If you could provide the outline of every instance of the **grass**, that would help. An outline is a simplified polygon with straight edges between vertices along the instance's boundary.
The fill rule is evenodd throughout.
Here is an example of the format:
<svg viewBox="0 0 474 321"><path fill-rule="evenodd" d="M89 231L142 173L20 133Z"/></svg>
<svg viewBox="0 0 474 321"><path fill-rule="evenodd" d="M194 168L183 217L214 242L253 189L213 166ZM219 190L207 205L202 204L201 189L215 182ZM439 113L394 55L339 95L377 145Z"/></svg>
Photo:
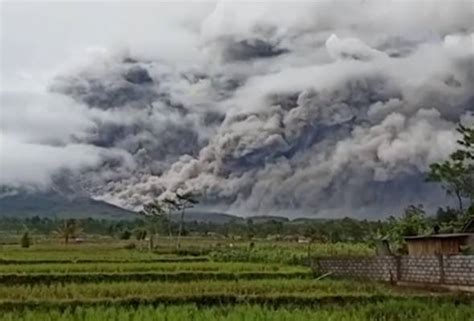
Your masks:
<svg viewBox="0 0 474 321"><path fill-rule="evenodd" d="M217 281L210 280L194 281L184 283L176 282L141 282L131 281L117 282L77 283L64 283L4 286L0 287L0 300L58 300L63 299L78 300L102 298L114 299L130 297L138 298L153 298L159 296L185 296L191 294L205 295L210 294L226 295L228 294L246 296L283 294L288 295L309 295L313 297L336 296L340 295L353 296L365 296L378 295L395 296L400 294L389 287L379 283L369 282L364 283L341 280L311 280L295 278L296 279L272 279ZM408 295L406 292L401 294Z"/></svg>
<svg viewBox="0 0 474 321"><path fill-rule="evenodd" d="M246 271L240 272L210 271L182 271L178 272L147 272L115 273L78 273L68 274L64 273L56 274L0 274L0 284L7 285L41 285L39 284L69 283L126 282L136 281L137 282L155 282L159 281L176 282L185 282L206 280L210 281L223 280L231 281L232 280L249 280L272 279L288 279L303 278L308 279L313 276L313 272L264 272Z"/></svg>
<svg viewBox="0 0 474 321"><path fill-rule="evenodd" d="M159 321L277 321L402 321L410 320L425 321L471 321L474 314L474 309L473 305L448 303L440 304L436 302L430 303L414 301L403 301L391 300L383 303L372 303L360 305L347 305L342 310L340 306L327 306L316 309L310 308L274 308L265 306L247 305L228 307L214 307L200 308L194 305L179 306L157 306L143 305L136 307L119 307L109 306L68 308L64 309L26 309L3 313L2 321L99 321L146 321L150 320Z"/></svg>
<svg viewBox="0 0 474 321"><path fill-rule="evenodd" d="M231 261L250 262L273 263L298 264L305 264L308 259L308 255L321 257L326 256L361 256L374 255L374 250L365 244L351 243L330 243L300 244L293 242L260 242L251 247L242 244L234 246L230 248L219 248L215 249L209 253L210 257L215 261L227 262Z"/></svg>
<svg viewBox="0 0 474 321"><path fill-rule="evenodd" d="M95 261L125 261L130 262L139 261L154 260L162 257L161 255L153 252L147 251L130 250L123 248L123 245L105 244L73 244L66 246L58 244L59 245L35 245L27 249L23 249L12 245L0 247L0 261L25 261L29 262L34 261L78 261L82 260Z"/></svg>
<svg viewBox="0 0 474 321"><path fill-rule="evenodd" d="M224 262L242 262L300 264L308 258L308 245L294 242L280 242L258 241L254 242L254 246L250 246L251 242L226 240L220 241L198 238L185 238L179 251L174 246L167 238L161 238L156 241L157 247L154 251L131 249L124 249L133 241L109 242L64 245L60 244L37 244L27 249L23 249L16 245L5 245L0 247L0 262L8 263L37 262L56 262L61 263L68 262L130 262L159 260L165 258L173 259L177 256L208 256L215 261ZM323 243L310 245L310 255L315 256L344 255L373 255L374 250L366 244L336 243L329 244Z"/></svg>
<svg viewBox="0 0 474 321"><path fill-rule="evenodd" d="M10 273L21 274L44 273L97 273L136 272L173 272L190 271L213 272L221 271L222 272L250 272L254 271L265 272L308 272L309 268L301 266L294 266L272 263L274 264L231 262L160 262L146 261L144 262L125 262L119 263L115 262L99 263L92 264L88 263L61 263L29 264L14 265L16 264L8 264L0 265L0 274Z"/></svg>

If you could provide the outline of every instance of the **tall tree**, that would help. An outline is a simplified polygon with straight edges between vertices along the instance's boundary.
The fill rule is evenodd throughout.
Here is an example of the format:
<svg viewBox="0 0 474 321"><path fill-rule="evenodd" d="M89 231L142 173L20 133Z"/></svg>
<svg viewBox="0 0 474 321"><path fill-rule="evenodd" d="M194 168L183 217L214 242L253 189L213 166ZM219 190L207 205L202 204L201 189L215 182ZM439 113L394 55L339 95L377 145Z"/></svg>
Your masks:
<svg viewBox="0 0 474 321"><path fill-rule="evenodd" d="M456 197L461 215L466 211L465 201L469 202L467 208L472 211L474 196L474 127L466 127L460 124L457 130L463 137L458 141L459 147L455 152L450 155L449 159L442 162L431 164L430 171L427 180L441 183L447 194Z"/></svg>
<svg viewBox="0 0 474 321"><path fill-rule="evenodd" d="M55 234L59 237L64 239L64 243L65 245L69 244L70 239L78 236L81 232L82 231L78 223L75 219L67 219L69 220L64 220L60 226L59 226L55 232Z"/></svg>
<svg viewBox="0 0 474 321"><path fill-rule="evenodd" d="M404 241L404 237L409 236L414 236L430 232L427 217L422 205L414 206L416 205L411 205L406 208L403 216L399 218L389 217L387 229L388 229L388 238L390 242L400 249L403 248Z"/></svg>
<svg viewBox="0 0 474 321"><path fill-rule="evenodd" d="M186 209L192 208L199 203L196 195L190 192L184 193L179 193L177 192L172 199L165 199L164 201L174 210L180 213L180 217L178 233L177 241L176 246L179 250L181 243L181 237L183 232L184 224L184 218Z"/></svg>
<svg viewBox="0 0 474 321"><path fill-rule="evenodd" d="M159 229L163 226L168 225L169 234L170 240L172 236L171 233L171 223L167 216L168 214L166 203L161 202L157 201L154 201L144 205L143 209L139 213L145 217L148 223L149 241L149 248L151 251L154 247L154 238Z"/></svg>

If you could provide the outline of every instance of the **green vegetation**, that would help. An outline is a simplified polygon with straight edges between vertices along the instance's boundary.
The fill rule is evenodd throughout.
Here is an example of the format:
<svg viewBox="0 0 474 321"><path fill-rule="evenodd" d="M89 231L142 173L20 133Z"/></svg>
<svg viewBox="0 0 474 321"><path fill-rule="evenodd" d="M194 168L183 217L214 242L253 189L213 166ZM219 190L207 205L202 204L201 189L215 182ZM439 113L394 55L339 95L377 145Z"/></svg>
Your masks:
<svg viewBox="0 0 474 321"><path fill-rule="evenodd" d="M68 245L71 238L73 238L77 237L80 233L81 229L80 229L79 225L75 219L68 219L63 222L58 228L55 232L56 236L64 240L64 245Z"/></svg>
<svg viewBox="0 0 474 321"><path fill-rule="evenodd" d="M403 301L390 300L382 303L373 303L358 305L346 305L343 309L339 306L327 306L316 309L308 308L283 307L277 308L255 305L242 305L231 307L220 307L200 308L194 305L178 306L161 306L141 305L137 307L117 307L113 306L81 307L61 309L56 308L46 309L23 309L3 314L2 320L7 321L91 321L95 320L108 321L122 320L139 321L181 321L185 320L202 321L333 321L403 321L407 320L428 321L471 321L474 310L473 305L448 303L441 304L437 302L427 303L414 300L409 302Z"/></svg>
<svg viewBox="0 0 474 321"><path fill-rule="evenodd" d="M13 245L3 246L1 254L4 261L0 263L0 311L4 320L158 320L262 320L374 320L403 320L407 317L423 316L431 320L462 320L471 312L466 300L459 296L456 313L443 314L445 310L454 310L453 297L397 288L378 283L322 279L315 279L307 266L297 265L303 263L300 259L306 258L308 245L291 242L260 240L251 245L248 241L230 241L226 243L209 238L183 238L181 251L204 249L210 253L207 257L191 257L168 253L165 249L175 249L174 242L167 244L165 238L157 240L163 245L153 251L122 248L129 242L102 242L90 244L37 244L27 250ZM367 244L335 243L313 243L310 250L321 255L347 254L362 255L374 252ZM276 263L249 263L249 261L270 262ZM192 262L197 259L208 261ZM47 263L48 259L57 263ZM404 308L403 313L396 309Z"/></svg>
<svg viewBox="0 0 474 321"><path fill-rule="evenodd" d="M458 142L460 148L450 155L449 159L439 163L435 163L431 165L428 180L441 183L447 194L455 197L458 203L458 215L473 214L472 209L474 198L474 127L469 128L459 125L458 130L462 137Z"/></svg>
<svg viewBox="0 0 474 321"><path fill-rule="evenodd" d="M52 246L47 244L41 245L36 244L27 249L22 249L17 246L3 246L0 251L0 260L49 261L65 260L74 262L82 260L97 261L120 261L153 260L162 257L151 252L127 250L114 244L109 245L105 244L88 244L77 246L78 245L67 247L55 245Z"/></svg>
<svg viewBox="0 0 474 321"><path fill-rule="evenodd" d="M177 260L173 262L125 262L118 264L114 262L102 263L56 263L34 264L26 264L16 265L12 264L4 265L0 264L0 274L11 273L23 274L42 273L99 273L140 272L178 272L189 271L212 272L250 272L254 271L263 272L309 272L309 268L302 266L291 266L279 264L248 263L234 262L185 262Z"/></svg>
<svg viewBox="0 0 474 321"><path fill-rule="evenodd" d="M251 218L247 219L232 217L221 223L194 220L186 222L181 233L185 236L211 238L215 241L224 240L229 240L233 241L259 239L268 239L274 241L291 241L296 242L298 238L307 237L322 243L341 242L368 242L377 236L378 231L382 230L387 226L387 222L381 221L362 221L349 218L329 220L325 219L299 219L292 221L282 218L271 217ZM155 209L151 210L147 208L147 211L155 214L136 215L134 220L100 220L91 218L75 220L74 226L80 227L81 235L87 235L89 240L96 240L111 239L120 240L124 234L131 233L130 238L136 241L143 240L151 235L158 234L169 243L176 245L175 237L179 232L179 218L174 215L172 222L167 215L157 214ZM0 243L17 243L19 238L26 228L34 232L34 236L40 241L65 240L63 230L69 220L53 219L46 217L16 218L0 216ZM162 240L156 240L154 246L160 246ZM188 214L187 218L192 219L191 214ZM70 243L75 243L73 238ZM180 244L185 247L185 243Z"/></svg>
<svg viewBox="0 0 474 321"><path fill-rule="evenodd" d="M29 248L31 244L31 242L28 231L25 231L20 241L21 247L24 248Z"/></svg>
<svg viewBox="0 0 474 321"><path fill-rule="evenodd" d="M309 278L313 275L310 271L304 272L259 272L255 271L233 272L218 271L214 272L200 271L182 271L178 272L170 272L112 273L77 273L69 274L61 273L39 274L0 274L0 283L7 285L40 284L46 284L72 282L77 283L104 282L120 282L124 281L151 282L159 281L180 282L187 282L199 280L249 280L272 279L280 279Z"/></svg>
<svg viewBox="0 0 474 321"><path fill-rule="evenodd" d="M370 244L341 242L333 243L305 243L261 240L252 242L247 241L219 240L201 237L187 237L182 240L182 245L180 249L175 249L175 243L166 237L154 239L161 245L155 247L154 251L135 249L126 249L127 244L135 244L140 242L134 241L116 241L108 240L97 243L71 244L67 247L59 244L36 244L28 249L22 249L14 245L3 246L3 251L0 251L0 262L27 263L39 262L46 263L82 263L92 261L96 263L101 262L149 262L178 261L182 260L195 261L212 260L218 262L247 262L273 264L305 264L309 255L314 256L349 255L354 256L373 255L375 251Z"/></svg>
<svg viewBox="0 0 474 321"><path fill-rule="evenodd" d="M366 255L374 252L370 245L362 243L328 243L314 242L301 244L297 242L260 240L251 242L187 236L183 238L179 252L174 241L166 237L155 238L159 245L152 251L137 248L125 249L128 244L134 244L135 240L122 241L106 240L65 246L63 242L33 244L29 249L14 245L1 246L0 254L0 315L2 320L161 320L219 320L404 320L408 317L424 320L464 320L472 311L470 297L400 288L380 283L315 278L306 261L309 248L312 255ZM188 256L196 252L206 255Z"/></svg>
<svg viewBox="0 0 474 321"><path fill-rule="evenodd" d="M283 295L306 296L314 298L323 298L329 296L357 296L361 297L374 296L387 296L398 295L395 291L381 284L369 282L357 282L337 280L320 280L322 281L294 278L292 279L269 279L218 281L204 279L200 281L180 282L137 282L133 281L113 282L94 282L81 284L73 283L64 283L25 285L9 285L0 287L0 297L10 300L40 300L45 301L66 299L73 300L104 299L117 299L130 297L141 298L178 297L215 295L222 296L271 296ZM407 292L402 294L406 296Z"/></svg>
<svg viewBox="0 0 474 321"><path fill-rule="evenodd" d="M312 256L358 256L375 255L374 249L369 245L361 243L329 243L303 244L283 242L264 242L256 243L253 247L245 246L234 246L231 248L222 249L217 249L209 253L211 258L216 261L228 262L230 261L272 263L301 264L305 265L308 259L308 254Z"/></svg>

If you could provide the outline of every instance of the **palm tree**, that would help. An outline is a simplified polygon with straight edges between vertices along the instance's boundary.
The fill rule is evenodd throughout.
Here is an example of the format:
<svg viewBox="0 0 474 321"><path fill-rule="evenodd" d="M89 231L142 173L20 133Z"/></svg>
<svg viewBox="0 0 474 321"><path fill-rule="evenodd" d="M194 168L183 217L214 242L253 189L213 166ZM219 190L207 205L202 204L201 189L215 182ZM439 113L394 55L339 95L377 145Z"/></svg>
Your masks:
<svg viewBox="0 0 474 321"><path fill-rule="evenodd" d="M180 247L180 243L181 237L183 231L185 210L193 207L200 202L196 199L196 196L189 192L184 194L176 193L176 199L175 201L177 205L176 209L180 211L180 213L181 211L179 228L177 242L177 249L181 248Z"/></svg>
<svg viewBox="0 0 474 321"><path fill-rule="evenodd" d="M149 239L149 249L153 251L154 245L154 237L160 228L162 226L167 223L168 227L170 241L172 236L171 229L171 222L166 218L167 212L167 206L162 202L154 201L144 205L143 210L138 213L145 216L148 225Z"/></svg>
<svg viewBox="0 0 474 321"><path fill-rule="evenodd" d="M175 193L172 198L166 198L161 201L155 201L144 205L143 210L139 213L150 219L149 224L151 229L155 227L154 222L159 221L162 225L166 220L168 224L169 239L172 240L172 212L180 212L180 218L178 234L176 246L178 250L180 247L180 242L184 227L184 220L185 210L193 207L199 203L196 198L196 196L189 192L184 194ZM153 235L150 235L151 247L153 246L152 241Z"/></svg>

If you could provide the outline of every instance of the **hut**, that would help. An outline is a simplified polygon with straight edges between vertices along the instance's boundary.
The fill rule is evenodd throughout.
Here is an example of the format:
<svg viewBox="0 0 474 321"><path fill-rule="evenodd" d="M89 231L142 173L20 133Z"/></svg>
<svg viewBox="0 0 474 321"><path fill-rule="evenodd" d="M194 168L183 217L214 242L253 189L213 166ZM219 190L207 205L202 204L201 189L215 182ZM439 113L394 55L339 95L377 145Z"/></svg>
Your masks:
<svg viewBox="0 0 474 321"><path fill-rule="evenodd" d="M421 236L410 236L404 238L408 247L408 254L413 256L432 255L453 255L460 254L462 246L466 246L472 243L474 237L474 233L453 233L449 234L437 234Z"/></svg>

